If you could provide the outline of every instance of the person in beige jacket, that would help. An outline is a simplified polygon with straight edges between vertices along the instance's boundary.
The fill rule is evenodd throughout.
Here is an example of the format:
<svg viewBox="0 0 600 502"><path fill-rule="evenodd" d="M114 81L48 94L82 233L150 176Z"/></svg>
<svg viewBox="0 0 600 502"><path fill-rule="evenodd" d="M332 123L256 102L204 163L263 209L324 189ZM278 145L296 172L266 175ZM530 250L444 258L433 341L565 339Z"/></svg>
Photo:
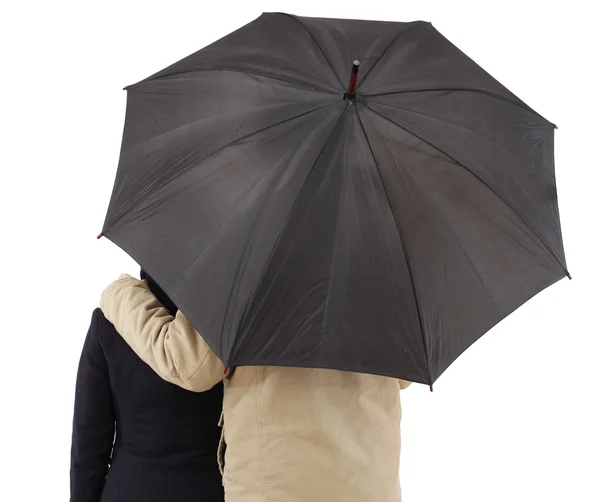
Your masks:
<svg viewBox="0 0 600 502"><path fill-rule="evenodd" d="M143 281L123 275L103 292L101 302L102 311L133 350L162 378L186 389L203 392L224 380L225 388L222 419L223 435L218 454L223 473L226 502L397 502L401 500L399 476L401 406L399 391L410 383L386 377L333 370L284 367L239 367L231 375L180 310L174 317L160 304Z"/></svg>

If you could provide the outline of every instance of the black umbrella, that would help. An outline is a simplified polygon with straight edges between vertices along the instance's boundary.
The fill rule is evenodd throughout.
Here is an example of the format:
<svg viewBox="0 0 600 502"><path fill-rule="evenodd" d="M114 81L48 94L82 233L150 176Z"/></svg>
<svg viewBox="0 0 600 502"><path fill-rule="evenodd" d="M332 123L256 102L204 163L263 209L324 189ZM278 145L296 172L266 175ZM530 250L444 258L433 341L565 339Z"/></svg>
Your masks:
<svg viewBox="0 0 600 502"><path fill-rule="evenodd" d="M563 250L554 174L553 125L508 91L426 22L396 23L294 17L286 14L264 14L248 25L135 85L130 86L120 163L103 233L137 260L173 299L227 366L276 365L329 368L387 375L430 384L475 340L532 296L568 274Z"/></svg>

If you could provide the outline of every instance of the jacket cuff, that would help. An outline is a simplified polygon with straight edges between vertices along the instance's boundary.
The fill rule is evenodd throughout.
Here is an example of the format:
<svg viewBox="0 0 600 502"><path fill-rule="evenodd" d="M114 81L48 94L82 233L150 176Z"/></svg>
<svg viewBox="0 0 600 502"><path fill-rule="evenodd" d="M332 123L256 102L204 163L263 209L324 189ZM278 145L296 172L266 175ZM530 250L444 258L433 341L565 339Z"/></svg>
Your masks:
<svg viewBox="0 0 600 502"><path fill-rule="evenodd" d="M403 390L410 386L412 382L400 379L399 382L400 389Z"/></svg>

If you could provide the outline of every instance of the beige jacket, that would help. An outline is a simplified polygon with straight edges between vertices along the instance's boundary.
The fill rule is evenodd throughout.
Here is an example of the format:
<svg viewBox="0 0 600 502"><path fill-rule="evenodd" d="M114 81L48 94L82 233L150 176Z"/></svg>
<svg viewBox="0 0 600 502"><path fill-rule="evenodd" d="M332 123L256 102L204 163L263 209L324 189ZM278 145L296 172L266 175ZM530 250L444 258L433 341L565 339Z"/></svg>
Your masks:
<svg viewBox="0 0 600 502"><path fill-rule="evenodd" d="M385 377L329 370L276 367L240 367L226 380L223 365L182 313L172 317L158 302L143 282L132 278L123 278L114 283L102 294L101 309L132 349L164 379L184 388L203 392L225 379L225 392L222 423L226 450L224 461L224 484L227 502L397 502L401 499L399 485L400 428L401 411L399 390L409 383Z"/></svg>

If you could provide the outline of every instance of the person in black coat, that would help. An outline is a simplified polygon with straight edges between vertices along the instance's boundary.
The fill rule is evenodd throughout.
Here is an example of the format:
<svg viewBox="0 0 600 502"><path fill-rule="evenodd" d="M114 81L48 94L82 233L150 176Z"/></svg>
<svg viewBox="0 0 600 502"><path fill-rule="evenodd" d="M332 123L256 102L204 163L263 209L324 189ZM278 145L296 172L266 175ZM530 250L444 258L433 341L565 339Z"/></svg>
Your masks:
<svg viewBox="0 0 600 502"><path fill-rule="evenodd" d="M196 393L184 390L161 379L134 353L98 308L94 313L81 356L77 378L71 454L71 502L223 502L224 498L221 476L217 462L217 451L221 430L218 424L222 408L223 391L221 383L208 392ZM174 315L177 308L155 282L142 271L142 279L147 280L150 288L164 306Z"/></svg>

